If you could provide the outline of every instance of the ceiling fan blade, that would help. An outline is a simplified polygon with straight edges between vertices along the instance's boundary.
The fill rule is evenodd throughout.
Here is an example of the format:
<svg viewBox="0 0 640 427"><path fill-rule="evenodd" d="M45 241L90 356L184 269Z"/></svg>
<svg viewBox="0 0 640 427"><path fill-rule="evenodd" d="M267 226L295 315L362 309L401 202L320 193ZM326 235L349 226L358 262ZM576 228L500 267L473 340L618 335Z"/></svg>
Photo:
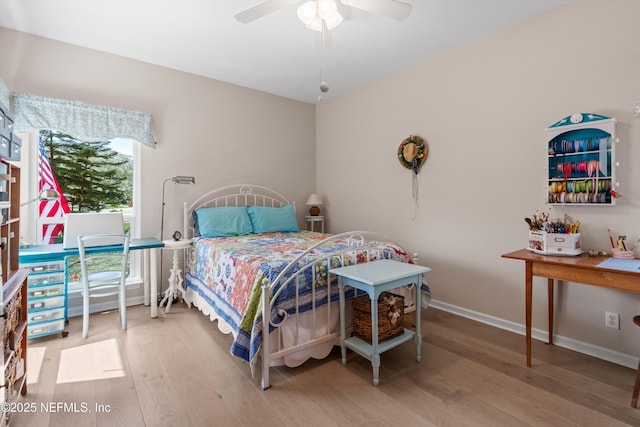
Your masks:
<svg viewBox="0 0 640 427"><path fill-rule="evenodd" d="M275 11L280 8L281 8L290 4L298 3L300 0L270 0L251 8L244 11L236 14L235 17L238 22L244 23L248 23L253 21Z"/></svg>
<svg viewBox="0 0 640 427"><path fill-rule="evenodd" d="M348 6L360 9L369 12L389 17L399 21L404 20L410 13L413 5L397 0L341 0L342 3Z"/></svg>

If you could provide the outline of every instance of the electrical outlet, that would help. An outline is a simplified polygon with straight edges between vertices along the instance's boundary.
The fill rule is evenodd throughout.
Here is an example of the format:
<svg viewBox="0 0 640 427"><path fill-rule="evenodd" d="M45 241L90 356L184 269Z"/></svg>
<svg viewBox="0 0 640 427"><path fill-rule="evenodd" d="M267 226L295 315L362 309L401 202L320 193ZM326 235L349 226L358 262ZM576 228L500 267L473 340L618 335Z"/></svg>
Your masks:
<svg viewBox="0 0 640 427"><path fill-rule="evenodd" d="M619 313L617 313L605 311L605 323L607 327L615 329L620 329L619 324Z"/></svg>

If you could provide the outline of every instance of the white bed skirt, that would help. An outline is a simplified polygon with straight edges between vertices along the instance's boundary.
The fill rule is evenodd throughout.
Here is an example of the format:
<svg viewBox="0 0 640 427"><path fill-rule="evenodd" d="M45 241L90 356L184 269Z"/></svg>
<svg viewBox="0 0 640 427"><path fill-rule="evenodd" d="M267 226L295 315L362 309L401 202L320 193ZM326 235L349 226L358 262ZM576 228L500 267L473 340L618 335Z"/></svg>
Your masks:
<svg viewBox="0 0 640 427"><path fill-rule="evenodd" d="M339 304L336 302L331 304L331 311L326 306L316 310L317 319L313 320L313 313L310 311L299 314L298 337L297 342L303 343L312 341L314 336L324 336L327 332L327 325L335 335L335 339L321 342L271 360L270 366L298 367L310 358L323 359L327 357L334 346L340 346L339 321ZM218 328L222 333L235 335L232 327L216 314L207 301L191 288L187 287L186 302L191 303L196 307L212 321L217 321ZM278 339L278 335L275 331L270 334L271 342L270 349L288 348L296 342L295 322L285 322L281 327L281 340ZM392 291L405 297L405 305L414 306L415 294L412 288L404 287ZM352 311L350 307L351 301L347 301L346 320L349 329L352 324ZM429 294L423 292L421 297L422 307L427 308L432 298ZM316 332L312 331L312 324L316 324ZM330 322L327 322L327 314L330 311ZM251 365L255 365L255 359Z"/></svg>
<svg viewBox="0 0 640 427"><path fill-rule="evenodd" d="M332 303L330 328L336 335L334 340L322 342L271 360L270 366L280 366L295 367L299 366L310 358L321 359L326 358L334 346L339 345L339 308L338 303ZM192 304L196 307L212 321L217 321L218 328L222 333L235 335L233 328L220 317L216 313L204 298L187 286L186 302ZM295 328L292 322L286 322L281 326L282 338L279 343L278 335L275 331L270 334L271 342L270 349L286 348L295 343ZM298 342L309 342L314 335L311 327L314 323L311 311L299 314ZM318 327L315 336L326 335L327 312L326 308L316 310L317 319L314 324L323 326ZM351 325L351 310L347 310L347 317L348 325Z"/></svg>

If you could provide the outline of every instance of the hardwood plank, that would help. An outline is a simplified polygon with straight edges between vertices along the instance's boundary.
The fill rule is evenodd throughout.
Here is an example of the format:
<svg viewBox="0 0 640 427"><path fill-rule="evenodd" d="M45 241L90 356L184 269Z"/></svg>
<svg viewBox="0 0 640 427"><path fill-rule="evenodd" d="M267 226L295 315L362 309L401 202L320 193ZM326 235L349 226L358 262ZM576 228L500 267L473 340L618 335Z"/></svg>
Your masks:
<svg viewBox="0 0 640 427"><path fill-rule="evenodd" d="M566 357L581 359L590 363L584 364L581 372L575 370L574 364L570 364L572 369L567 369L564 364L547 363L534 360L533 368L526 368L520 352L504 351L493 345L493 341L477 337L475 328L454 329L447 327L438 327L432 323L430 333L424 337L429 342L477 365L474 370L478 372L489 371L501 376L507 374L507 378L493 378L483 383L487 384L494 381L500 385L501 389L508 389L509 381L519 381L535 387L533 390L519 392L514 390L513 396L529 395L533 392L539 393L536 399L545 403L545 407L556 407L555 411L569 415L570 420L583 419L583 425L590 425L601 418L604 424L613 424L615 420L632 425L640 424L638 413L626 404L630 397L631 383L628 388L618 386L613 387L594 378L593 372L602 368L627 372L630 382L634 378L635 372L627 368L578 354L569 350L537 342L541 348L535 350L534 354L564 353ZM523 337L513 334L513 336L523 341ZM470 325L477 322L465 321ZM492 328L482 324L484 328Z"/></svg>
<svg viewBox="0 0 640 427"><path fill-rule="evenodd" d="M50 420L50 416L49 412L41 411L39 407L41 402L48 402L53 401L55 390L56 379L60 353L62 346L62 342L58 335L44 338L29 343L27 367L29 367L27 380L28 388L28 393L20 398L19 402L36 405L33 411L17 413L12 415L10 425L17 425L33 427L45 426L49 425Z"/></svg>
<svg viewBox="0 0 640 427"><path fill-rule="evenodd" d="M296 426L408 425L435 426L571 426L611 426L640 425L640 412L629 406L636 371L534 340L533 368L525 367L524 337L431 308L423 312L422 327L423 335L422 362L415 362L415 346L410 341L381 355L380 386L373 386L371 363L351 351L344 367L337 347L325 360L311 360L297 368L278 367L271 370L272 386L267 392L259 389L259 365L254 378L248 364L228 354L231 338L218 332L216 325L198 311L176 303L169 314L150 320L147 307L133 307L128 310L129 326L127 331L120 331L117 311L92 315L89 338L81 339L81 319L72 317L67 338L53 337L29 342L32 357L44 351L39 375L21 402L85 402L91 406L90 414L68 411L13 414L11 426L167 426L171 425ZM101 365L112 374L120 368L123 376L74 381L64 371L64 359L88 346L119 354L121 367L101 361L101 354L95 354L76 361L76 372L90 372L98 378ZM109 405L109 411L96 412L95 404Z"/></svg>

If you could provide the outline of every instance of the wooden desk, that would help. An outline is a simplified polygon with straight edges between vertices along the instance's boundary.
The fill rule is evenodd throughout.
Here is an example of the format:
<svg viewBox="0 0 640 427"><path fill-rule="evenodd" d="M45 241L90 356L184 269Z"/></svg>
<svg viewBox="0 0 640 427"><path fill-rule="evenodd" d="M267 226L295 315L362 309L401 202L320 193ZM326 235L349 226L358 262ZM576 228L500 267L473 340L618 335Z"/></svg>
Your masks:
<svg viewBox="0 0 640 427"><path fill-rule="evenodd" d="M504 258L525 261L525 292L526 324L526 357L527 367L531 367L531 333L532 301L532 288L533 276L546 277L548 281L548 343L553 344L554 281L560 280L631 292L640 292L640 272L635 272L598 267L599 264L609 257L597 256L593 257L583 254L576 256L563 256L541 255L525 249L501 255Z"/></svg>

